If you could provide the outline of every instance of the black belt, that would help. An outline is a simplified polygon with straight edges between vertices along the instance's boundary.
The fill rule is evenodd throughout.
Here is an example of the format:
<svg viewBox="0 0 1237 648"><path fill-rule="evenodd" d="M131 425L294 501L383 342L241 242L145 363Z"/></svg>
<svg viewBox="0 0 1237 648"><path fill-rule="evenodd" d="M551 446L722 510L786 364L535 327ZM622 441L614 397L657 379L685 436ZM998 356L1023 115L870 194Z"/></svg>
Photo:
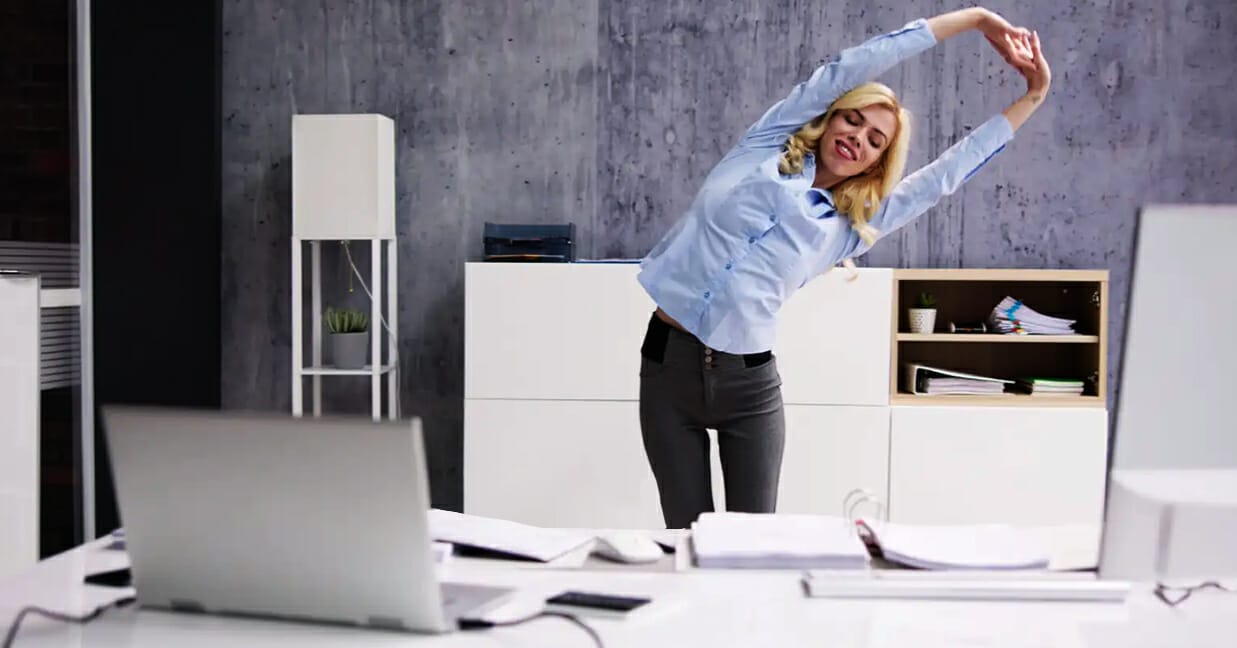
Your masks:
<svg viewBox="0 0 1237 648"><path fill-rule="evenodd" d="M668 338L671 332L675 331L689 335L675 328L663 320L654 313L650 319L646 335L641 348L642 356L654 362L660 363L664 362L665 350ZM750 368L761 365L771 360L772 356L771 350L757 353L742 354L745 366Z"/></svg>

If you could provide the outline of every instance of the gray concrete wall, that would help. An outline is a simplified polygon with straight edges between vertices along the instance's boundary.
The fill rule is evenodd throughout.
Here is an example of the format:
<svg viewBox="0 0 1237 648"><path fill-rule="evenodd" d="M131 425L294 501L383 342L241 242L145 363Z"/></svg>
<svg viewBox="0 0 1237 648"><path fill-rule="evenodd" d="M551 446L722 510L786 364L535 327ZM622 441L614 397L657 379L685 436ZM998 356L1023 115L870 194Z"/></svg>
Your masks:
<svg viewBox="0 0 1237 648"><path fill-rule="evenodd" d="M380 112L396 119L404 410L426 417L435 505L461 505L463 261L479 257L483 222L575 222L581 256L642 256L684 210L707 171L766 107L838 49L955 5L921 0L870 3L570 0L453 2L247 0L225 3L223 11L223 401L228 408L287 409L289 405L290 118L296 112ZM872 251L862 262L873 266L1106 268L1112 271L1110 374L1118 374L1135 214L1145 202L1232 202L1236 200L1237 116L1230 107L1237 94L1237 3L1227 0L1164 3L1144 0L1032 4L1002 0L986 5L1039 31L1054 71L1053 93L1011 145L956 195ZM910 166L919 167L1022 93L1022 83L977 34L967 34L939 46L882 76L917 116ZM368 381L335 379L327 388L330 411L365 411ZM361 303L335 248L327 247L328 303Z"/></svg>

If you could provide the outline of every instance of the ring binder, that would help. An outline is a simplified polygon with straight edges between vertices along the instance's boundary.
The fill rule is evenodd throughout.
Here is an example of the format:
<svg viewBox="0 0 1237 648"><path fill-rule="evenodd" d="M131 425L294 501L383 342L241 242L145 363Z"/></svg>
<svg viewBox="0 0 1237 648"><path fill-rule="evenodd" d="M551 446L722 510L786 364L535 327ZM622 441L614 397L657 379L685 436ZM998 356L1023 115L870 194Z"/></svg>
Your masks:
<svg viewBox="0 0 1237 648"><path fill-rule="evenodd" d="M855 509L866 503L873 504L876 508L876 519L884 520L887 516L887 506L881 498L869 490L862 488L857 488L849 492L845 497L842 504L842 514L851 524L859 524L863 520L854 515Z"/></svg>

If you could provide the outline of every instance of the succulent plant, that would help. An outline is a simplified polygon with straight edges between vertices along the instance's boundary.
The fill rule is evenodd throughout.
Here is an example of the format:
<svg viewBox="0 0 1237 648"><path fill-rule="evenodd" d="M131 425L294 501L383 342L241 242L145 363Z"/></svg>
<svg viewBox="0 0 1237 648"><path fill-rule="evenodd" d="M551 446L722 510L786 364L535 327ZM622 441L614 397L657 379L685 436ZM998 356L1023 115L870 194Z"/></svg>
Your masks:
<svg viewBox="0 0 1237 648"><path fill-rule="evenodd" d="M920 309L932 309L936 307L936 299L931 293L925 292L921 292L918 296L915 302L915 308Z"/></svg>
<svg viewBox="0 0 1237 648"><path fill-rule="evenodd" d="M363 333L369 331L369 315L362 311L351 309L340 309L328 308L325 315L325 319L329 332L334 334L349 333Z"/></svg>

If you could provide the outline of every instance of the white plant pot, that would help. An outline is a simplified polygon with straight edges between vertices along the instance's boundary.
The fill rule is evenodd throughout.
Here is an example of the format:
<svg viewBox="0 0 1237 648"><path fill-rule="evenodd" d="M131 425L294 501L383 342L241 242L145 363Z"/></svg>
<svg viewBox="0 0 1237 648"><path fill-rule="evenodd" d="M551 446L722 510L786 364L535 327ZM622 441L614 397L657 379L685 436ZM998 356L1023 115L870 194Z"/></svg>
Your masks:
<svg viewBox="0 0 1237 648"><path fill-rule="evenodd" d="M908 312L909 326L912 333L920 334L933 333L935 328L936 313L936 309L926 309L910 308Z"/></svg>

